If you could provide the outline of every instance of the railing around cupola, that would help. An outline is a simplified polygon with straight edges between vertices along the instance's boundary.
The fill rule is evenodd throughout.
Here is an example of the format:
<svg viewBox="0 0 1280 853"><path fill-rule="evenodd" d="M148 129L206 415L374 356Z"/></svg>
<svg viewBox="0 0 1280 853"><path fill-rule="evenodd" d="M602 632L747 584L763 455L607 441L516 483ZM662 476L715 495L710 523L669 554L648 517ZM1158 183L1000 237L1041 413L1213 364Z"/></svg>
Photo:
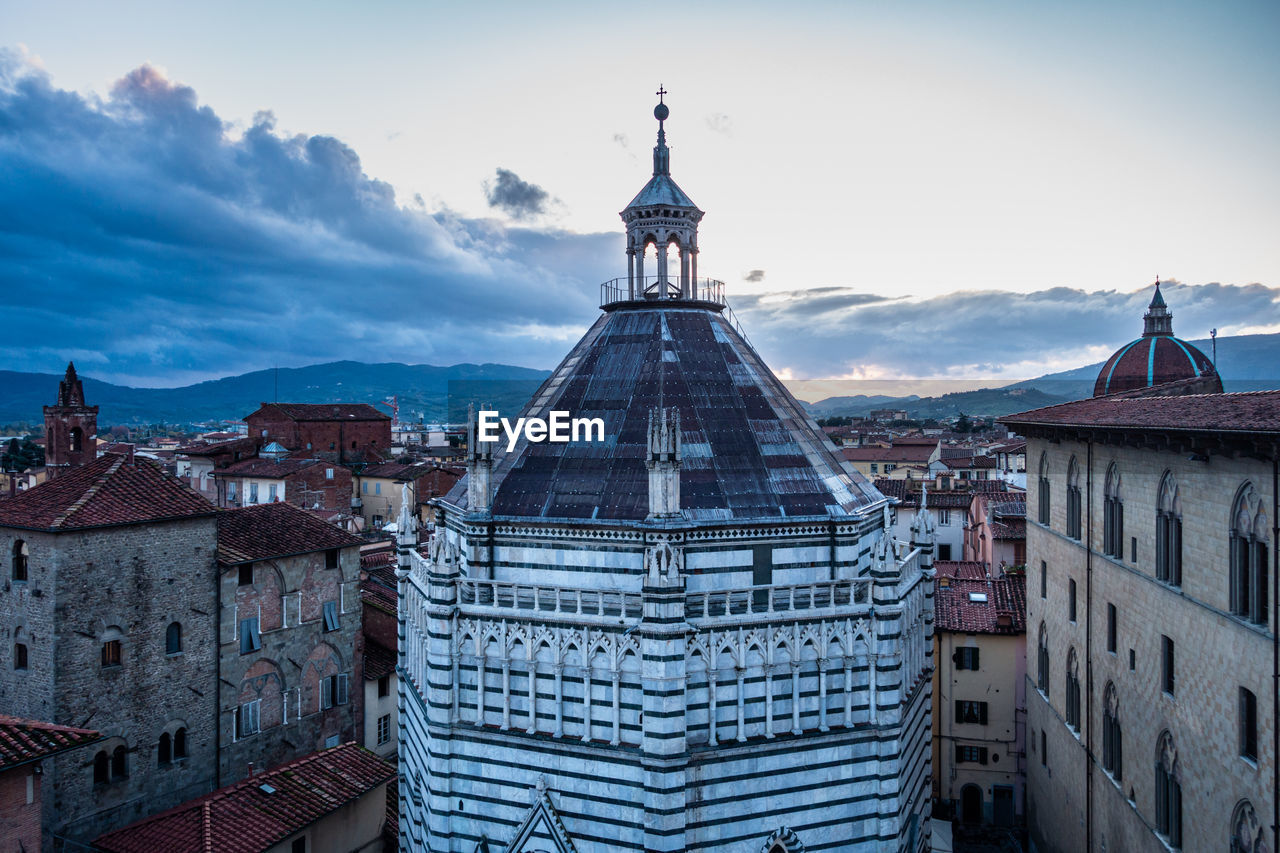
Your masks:
<svg viewBox="0 0 1280 853"><path fill-rule="evenodd" d="M601 284L601 308L608 308L619 303L635 302L690 301L708 303L721 307L726 306L723 281L706 278L698 279L687 279L683 287L679 276L637 276L633 278L616 278Z"/></svg>

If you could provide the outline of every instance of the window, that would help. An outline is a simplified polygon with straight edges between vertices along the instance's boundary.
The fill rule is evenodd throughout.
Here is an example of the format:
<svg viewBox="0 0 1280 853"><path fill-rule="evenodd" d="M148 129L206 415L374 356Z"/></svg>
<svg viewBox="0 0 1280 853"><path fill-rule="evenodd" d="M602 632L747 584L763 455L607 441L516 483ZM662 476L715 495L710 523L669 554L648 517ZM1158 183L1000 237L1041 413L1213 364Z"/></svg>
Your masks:
<svg viewBox="0 0 1280 853"><path fill-rule="evenodd" d="M1156 549L1156 579L1174 586L1181 586L1182 546L1182 527L1181 510L1177 484L1170 472L1166 472L1162 479L1157 498L1156 529L1155 539Z"/></svg>
<svg viewBox="0 0 1280 853"><path fill-rule="evenodd" d="M78 426L72 428L69 433L69 452L78 452L82 450L83 442L83 430Z"/></svg>
<svg viewBox="0 0 1280 853"><path fill-rule="evenodd" d="M29 550L24 540L19 539L14 542L12 548L11 571L12 581L23 582L28 581L28 564Z"/></svg>
<svg viewBox="0 0 1280 853"><path fill-rule="evenodd" d="M377 694L379 698L389 697L390 693L390 675L385 675L378 678Z"/></svg>
<svg viewBox="0 0 1280 853"><path fill-rule="evenodd" d="M293 840L291 847L291 853L307 853L306 838L307 837L303 836Z"/></svg>
<svg viewBox="0 0 1280 853"><path fill-rule="evenodd" d="M113 778L124 778L128 776L127 757L127 752L125 746L121 745L115 748L111 756L111 772Z"/></svg>
<svg viewBox="0 0 1280 853"><path fill-rule="evenodd" d="M260 650L261 647L258 618L254 617L241 620L239 624L240 648L240 654L246 654Z"/></svg>
<svg viewBox="0 0 1280 853"><path fill-rule="evenodd" d="M323 603L323 611L324 631L329 632L338 630L339 626L338 614L336 601L328 601Z"/></svg>
<svg viewBox="0 0 1280 853"><path fill-rule="evenodd" d="M381 482L375 482L375 495L381 495Z"/></svg>
<svg viewBox="0 0 1280 853"><path fill-rule="evenodd" d="M382 745L390 742L391 715L387 714L379 717L377 721L377 745Z"/></svg>
<svg viewBox="0 0 1280 853"><path fill-rule="evenodd" d="M1171 735L1166 731L1161 734L1158 744L1155 771L1155 807L1157 831L1164 836L1169 846L1180 850L1182 843L1180 771L1176 752Z"/></svg>
<svg viewBox="0 0 1280 853"><path fill-rule="evenodd" d="M1050 489L1048 475L1048 467L1047 454L1042 453L1039 467L1038 490L1038 520L1041 524L1048 525L1050 520Z"/></svg>
<svg viewBox="0 0 1280 853"><path fill-rule="evenodd" d="M1266 826L1260 821L1252 804L1247 800L1242 800L1236 807L1232 820L1232 833L1230 853L1254 853L1269 849L1266 842Z"/></svg>
<svg viewBox="0 0 1280 853"><path fill-rule="evenodd" d="M1122 780L1122 741L1119 717L1117 692L1113 683L1108 682L1104 692L1104 707L1102 727L1103 767L1116 781Z"/></svg>
<svg viewBox="0 0 1280 853"><path fill-rule="evenodd" d="M950 509L941 509L938 511L939 521L939 525L951 525L951 516Z"/></svg>
<svg viewBox="0 0 1280 853"><path fill-rule="evenodd" d="M95 784L104 784L110 781L110 759L107 752L104 750L98 752L95 756L93 764L93 779Z"/></svg>
<svg viewBox="0 0 1280 853"><path fill-rule="evenodd" d="M175 621L169 624L166 630L166 655L175 655L181 653L182 649L182 633L181 624Z"/></svg>
<svg viewBox="0 0 1280 853"><path fill-rule="evenodd" d="M1114 604L1107 603L1107 651L1114 654L1117 650L1117 610Z"/></svg>
<svg viewBox="0 0 1280 853"><path fill-rule="evenodd" d="M323 678L320 683L321 691L321 708L326 709L345 704L349 701L348 696L348 677L345 673Z"/></svg>
<svg viewBox="0 0 1280 853"><path fill-rule="evenodd" d="M956 744L956 757L955 759L957 763L978 763L984 765L988 763L986 747L971 746Z"/></svg>
<svg viewBox="0 0 1280 853"><path fill-rule="evenodd" d="M178 728L175 733L173 739L173 754L174 760L180 760L188 757L187 744L187 732L185 728Z"/></svg>
<svg viewBox="0 0 1280 853"><path fill-rule="evenodd" d="M986 702L962 700L955 700L955 723L960 724L973 724L986 725L988 716L988 706Z"/></svg>
<svg viewBox="0 0 1280 853"><path fill-rule="evenodd" d="M980 656L978 647L965 647L957 648L955 653L954 660L957 669L966 670L978 670Z"/></svg>
<svg viewBox="0 0 1280 853"><path fill-rule="evenodd" d="M1239 728L1240 756L1256 762L1258 757L1257 696L1244 687L1239 687Z"/></svg>
<svg viewBox="0 0 1280 853"><path fill-rule="evenodd" d="M873 474L878 473L878 463L872 462L870 465L870 472Z"/></svg>
<svg viewBox="0 0 1280 853"><path fill-rule="evenodd" d="M258 504L258 488L259 484L256 482L251 482L249 486L249 497L248 502L251 504Z"/></svg>
<svg viewBox="0 0 1280 853"><path fill-rule="evenodd" d="M1112 463L1107 472L1104 491L1103 520L1103 550L1106 555L1122 559L1124 551L1123 518L1123 504L1120 493L1120 477L1116 464Z"/></svg>
<svg viewBox="0 0 1280 853"><path fill-rule="evenodd" d="M1169 637L1162 635L1161 640L1162 666L1162 677L1161 682L1163 692L1171 696L1175 694L1175 671L1174 642Z"/></svg>
<svg viewBox="0 0 1280 853"><path fill-rule="evenodd" d="M335 548L326 550L325 557L325 567L328 569L335 569L339 567L339 553L338 549Z"/></svg>
<svg viewBox="0 0 1280 853"><path fill-rule="evenodd" d="M117 626L111 626L104 632L101 650L101 664L103 668L122 665L122 642L123 634Z"/></svg>
<svg viewBox="0 0 1280 853"><path fill-rule="evenodd" d="M28 650L26 645L22 643L14 643L14 669L20 671L24 671L28 669Z"/></svg>
<svg viewBox="0 0 1280 853"><path fill-rule="evenodd" d="M166 732L161 734L158 746L158 763L162 765L172 763L172 753L171 736Z"/></svg>
<svg viewBox="0 0 1280 853"><path fill-rule="evenodd" d="M1069 462L1066 494L1067 498L1067 519L1066 536L1078 540L1082 538L1082 520L1081 515L1082 505L1079 466L1074 456Z"/></svg>
<svg viewBox="0 0 1280 853"><path fill-rule="evenodd" d="M1047 739L1045 730L1043 728L1040 732L1040 758L1042 766L1047 766Z"/></svg>
<svg viewBox="0 0 1280 853"><path fill-rule="evenodd" d="M1066 671L1065 699L1066 703L1065 712L1067 725L1078 734L1081 727L1081 700L1078 667L1078 660L1074 647L1068 652Z"/></svg>
<svg viewBox="0 0 1280 853"><path fill-rule="evenodd" d="M238 575L238 586L248 586L253 584L253 565L250 563L239 566Z"/></svg>
<svg viewBox="0 0 1280 853"><path fill-rule="evenodd" d="M236 738L243 738L258 733L260 729L260 715L261 699L240 705L236 718Z"/></svg>
<svg viewBox="0 0 1280 853"><path fill-rule="evenodd" d="M278 485L274 483L268 485L268 498L269 502L276 502L278 491Z"/></svg>
<svg viewBox="0 0 1280 853"><path fill-rule="evenodd" d="M1040 626L1038 652L1037 686L1047 699L1049 695L1049 658L1047 634L1043 621Z"/></svg>
<svg viewBox="0 0 1280 853"><path fill-rule="evenodd" d="M1042 600L1047 598L1047 562L1042 560L1040 568L1040 596Z"/></svg>
<svg viewBox="0 0 1280 853"><path fill-rule="evenodd" d="M1069 621L1073 622L1077 622L1077 608L1076 581L1073 579L1068 579L1068 605Z"/></svg>
<svg viewBox="0 0 1280 853"><path fill-rule="evenodd" d="M367 495L369 492L368 485L367 481L362 483L362 488L361 486L362 493Z"/></svg>
<svg viewBox="0 0 1280 853"><path fill-rule="evenodd" d="M1267 519L1261 502L1251 484L1246 483L1237 496L1233 512L1233 523L1230 540L1230 593L1232 614L1255 624L1267 625L1269 612Z"/></svg>
<svg viewBox="0 0 1280 853"><path fill-rule="evenodd" d="M325 478L328 480L332 480L334 477L334 468L326 468ZM308 449L310 449L310 445L308 445Z"/></svg>

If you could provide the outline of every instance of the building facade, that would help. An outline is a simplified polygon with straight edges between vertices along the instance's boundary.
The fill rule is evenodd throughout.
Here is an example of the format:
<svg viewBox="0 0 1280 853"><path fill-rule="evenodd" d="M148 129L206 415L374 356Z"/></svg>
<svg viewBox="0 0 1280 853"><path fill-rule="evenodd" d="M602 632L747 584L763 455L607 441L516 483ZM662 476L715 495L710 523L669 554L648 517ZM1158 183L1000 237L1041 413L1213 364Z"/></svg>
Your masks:
<svg viewBox="0 0 1280 853"><path fill-rule="evenodd" d="M96 440L98 407L86 405L82 383L77 374L73 363L69 362L64 378L59 384L58 396L54 405L44 407L46 467L51 478L69 469L81 466L96 459Z"/></svg>
<svg viewBox="0 0 1280 853"><path fill-rule="evenodd" d="M671 178L661 103L653 177L622 214L628 233L628 276L602 286L605 311L528 404L526 417L558 409L604 421L604 442L520 443L508 454L469 435L467 477L441 501L425 557L416 550L404 512L400 536L402 848L413 851L758 851L790 853L806 849L928 850L929 736L932 611L932 529L922 514L910 543L892 541L888 501L850 466L724 315L720 283L697 279L697 224L703 215Z"/></svg>
<svg viewBox="0 0 1280 853"><path fill-rule="evenodd" d="M345 463L380 462L392 446L391 417L366 404L329 404L263 403L260 408L246 417L249 437L267 442L276 441L286 449L324 460Z"/></svg>
<svg viewBox="0 0 1280 853"><path fill-rule="evenodd" d="M1003 421L1027 437L1031 473L1028 497L1028 793L1031 835L1040 851L1275 850L1276 842L1276 585L1277 452L1280 447L1280 392L1155 396L1142 389L1009 416Z"/></svg>

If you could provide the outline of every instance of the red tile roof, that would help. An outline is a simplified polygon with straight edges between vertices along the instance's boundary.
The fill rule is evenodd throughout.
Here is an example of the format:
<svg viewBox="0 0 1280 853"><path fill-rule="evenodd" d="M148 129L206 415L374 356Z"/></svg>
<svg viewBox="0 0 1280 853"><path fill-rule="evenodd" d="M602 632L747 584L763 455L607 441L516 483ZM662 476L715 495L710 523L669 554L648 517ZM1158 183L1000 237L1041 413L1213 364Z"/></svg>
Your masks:
<svg viewBox="0 0 1280 853"><path fill-rule="evenodd" d="M1280 390L1237 393L1135 397L1122 394L1070 402L1003 417L998 421L1010 426L1059 426L1144 430L1154 428L1173 431L1280 434Z"/></svg>
<svg viewBox="0 0 1280 853"><path fill-rule="evenodd" d="M955 563L956 569L945 575L943 569L946 565L940 561L933 564L939 572L935 592L935 624L938 631L1011 635L1026 633L1026 617L1025 575L1020 574L1005 574L987 581L982 563ZM986 601L974 600L970 594L986 595ZM975 578L974 565L983 573L980 579Z"/></svg>
<svg viewBox="0 0 1280 853"><path fill-rule="evenodd" d="M210 502L151 460L137 457L131 462L124 456L111 454L69 471L0 503L0 526L56 531L123 525L177 519L213 516L217 511Z"/></svg>
<svg viewBox="0 0 1280 853"><path fill-rule="evenodd" d="M394 767L353 742L312 754L94 839L97 849L117 853L261 853L396 777Z"/></svg>
<svg viewBox="0 0 1280 853"><path fill-rule="evenodd" d="M324 463L315 459L284 459L277 461L265 458L256 457L237 462L219 470L213 471L214 477L236 477L245 476L269 479L284 479L310 467L323 464L329 467L334 467L334 463Z"/></svg>
<svg viewBox="0 0 1280 853"><path fill-rule="evenodd" d="M97 731L69 727L4 715L0 715L0 772L51 756L64 751L93 743L103 739Z"/></svg>
<svg viewBox="0 0 1280 853"><path fill-rule="evenodd" d="M224 566L319 551L361 545L362 540L287 503L277 502L218 512L218 562Z"/></svg>
<svg viewBox="0 0 1280 853"><path fill-rule="evenodd" d="M390 416L366 404L311 404L289 403L269 403L263 402L257 411L249 415L246 420L262 413L268 409L274 409L287 418L297 421L364 420L390 421Z"/></svg>
<svg viewBox="0 0 1280 853"><path fill-rule="evenodd" d="M857 462L884 461L902 463L927 463L934 450L934 446L919 444L908 444L889 447L872 446L840 448L846 460Z"/></svg>
<svg viewBox="0 0 1280 853"><path fill-rule="evenodd" d="M1007 518L1003 520L991 520L990 525L993 540L1026 540L1026 523L1025 518Z"/></svg>
<svg viewBox="0 0 1280 853"><path fill-rule="evenodd" d="M364 654L364 679L369 680L376 680L386 675L394 673L397 665L397 652L371 639L366 638Z"/></svg>
<svg viewBox="0 0 1280 853"><path fill-rule="evenodd" d="M361 583L361 594L363 602L379 609L393 616L397 615L398 605L398 593L394 578L393 569L383 567ZM378 576L385 572L392 573L391 584L387 583L386 578Z"/></svg>

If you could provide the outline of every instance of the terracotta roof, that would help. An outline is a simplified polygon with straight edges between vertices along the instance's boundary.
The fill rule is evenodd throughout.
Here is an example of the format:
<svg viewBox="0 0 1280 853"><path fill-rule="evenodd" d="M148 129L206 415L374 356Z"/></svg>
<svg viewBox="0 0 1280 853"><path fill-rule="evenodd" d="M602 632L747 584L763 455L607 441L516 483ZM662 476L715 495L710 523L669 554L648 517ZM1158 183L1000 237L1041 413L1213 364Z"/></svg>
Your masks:
<svg viewBox="0 0 1280 853"><path fill-rule="evenodd" d="M0 526L56 531L112 526L214 515L217 511L210 502L148 458L136 457L132 463L124 456L111 454L61 474L0 504Z"/></svg>
<svg viewBox="0 0 1280 853"><path fill-rule="evenodd" d="M382 542L373 547L365 546L361 548L361 569L371 569L378 566L391 565L396 562L396 554L394 542Z"/></svg>
<svg viewBox="0 0 1280 853"><path fill-rule="evenodd" d="M1033 410L1000 418L1000 422L1012 426L1067 426L1092 428L1144 430L1154 428L1171 431L1243 433L1280 435L1280 390L1237 393L1134 397L1119 395L1092 398Z"/></svg>
<svg viewBox="0 0 1280 853"><path fill-rule="evenodd" d="M393 616L397 615L398 603L398 593L394 575L394 568L387 566L370 573L370 577L361 582L361 596L363 602L386 612ZM384 574L391 573L390 584Z"/></svg>
<svg viewBox="0 0 1280 853"><path fill-rule="evenodd" d="M277 461L265 458L256 457L237 462L219 470L213 471L214 477L245 476L269 479L284 479L310 467L323 464L333 468L335 463L323 463L319 460L302 458L294 459L284 459Z"/></svg>
<svg viewBox="0 0 1280 853"><path fill-rule="evenodd" d="M233 454L237 451L256 452L260 439L245 437L239 437L230 440L201 444L194 444L177 448L177 452L188 457L195 456L199 457Z"/></svg>
<svg viewBox="0 0 1280 853"><path fill-rule="evenodd" d="M411 463L388 462L366 466L359 476L401 480L414 480L431 472L436 466L433 462Z"/></svg>
<svg viewBox="0 0 1280 853"><path fill-rule="evenodd" d="M932 565L939 578L980 580L985 582L986 574L986 564L980 561L948 561L936 560Z"/></svg>
<svg viewBox="0 0 1280 853"><path fill-rule="evenodd" d="M311 404L289 403L265 403L260 404L260 409L246 417L246 420L262 413L268 409L274 409L287 418L297 421L364 420L390 421L390 416L367 404Z"/></svg>
<svg viewBox="0 0 1280 853"><path fill-rule="evenodd" d="M899 508L918 507L920 498L919 481L897 480L880 478L875 481L876 487L883 495L900 499ZM968 489L937 490L930 488L928 494L928 503L930 507L967 509L972 502L974 490ZM978 481L955 481L967 485Z"/></svg>
<svg viewBox="0 0 1280 853"><path fill-rule="evenodd" d="M842 448L841 451L846 459L853 462L868 461L882 461L904 463L928 463L935 446L919 444L907 444L888 447L873 446L853 447Z"/></svg>
<svg viewBox="0 0 1280 853"><path fill-rule="evenodd" d="M1169 382L1204 377L1214 383L1213 390L1221 390L1221 383L1211 360L1192 344L1170 335L1145 335L1116 351L1101 369L1095 383L1094 396L1136 389L1158 386Z"/></svg>
<svg viewBox="0 0 1280 853"><path fill-rule="evenodd" d="M93 743L103 739L97 731L62 726L0 714L0 772L51 756L64 751Z"/></svg>
<svg viewBox="0 0 1280 853"><path fill-rule="evenodd" d="M990 525L993 540L1026 540L1026 523L1025 518L1011 518L1002 520L991 520Z"/></svg>
<svg viewBox="0 0 1280 853"><path fill-rule="evenodd" d="M364 654L364 679L369 680L375 680L395 672L397 663L397 652L374 640L366 638Z"/></svg>
<svg viewBox="0 0 1280 853"><path fill-rule="evenodd" d="M984 575L979 579L973 577L973 570L968 567L975 565L981 568L982 564L961 563L966 568L945 576L940 568L935 591L935 629L942 631L1009 635L1022 634L1026 632L1026 611L1025 576L1021 574L1007 574L992 578L989 584ZM986 601L975 599L973 595L986 596ZM935 562L935 568L939 568L941 562Z"/></svg>
<svg viewBox="0 0 1280 853"><path fill-rule="evenodd" d="M261 853L396 777L394 767L353 742L312 754L94 839L97 849L117 853Z"/></svg>
<svg viewBox="0 0 1280 853"><path fill-rule="evenodd" d="M218 562L224 566L312 552L361 545L362 540L287 503L275 502L218 512Z"/></svg>

